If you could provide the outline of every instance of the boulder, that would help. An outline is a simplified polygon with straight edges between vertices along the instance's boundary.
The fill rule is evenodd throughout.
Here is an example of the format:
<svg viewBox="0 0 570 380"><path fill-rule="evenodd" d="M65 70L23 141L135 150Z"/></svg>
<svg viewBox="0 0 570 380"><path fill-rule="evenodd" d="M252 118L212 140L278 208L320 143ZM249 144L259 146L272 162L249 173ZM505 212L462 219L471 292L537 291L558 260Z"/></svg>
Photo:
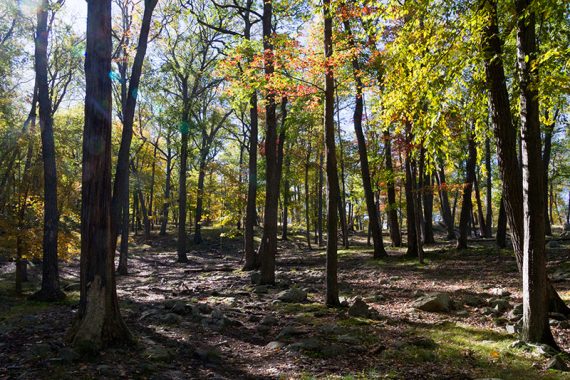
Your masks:
<svg viewBox="0 0 570 380"><path fill-rule="evenodd" d="M271 315L268 315L261 319L260 324L269 326L276 325L278 322L277 318L275 316Z"/></svg>
<svg viewBox="0 0 570 380"><path fill-rule="evenodd" d="M464 305L470 306L473 307L477 307L482 305L486 302L485 301L482 297L475 295L465 295L462 299Z"/></svg>
<svg viewBox="0 0 570 380"><path fill-rule="evenodd" d="M564 223L564 224L563 228L565 232L566 232L570 231L570 223Z"/></svg>
<svg viewBox="0 0 570 380"><path fill-rule="evenodd" d="M546 369L550 369L555 370L567 372L569 369L566 363L557 355L550 359L546 364Z"/></svg>
<svg viewBox="0 0 570 380"><path fill-rule="evenodd" d="M495 309L497 313L501 314L510 308L510 304L508 300L503 298L494 298L489 301L489 306L494 309Z"/></svg>
<svg viewBox="0 0 570 380"><path fill-rule="evenodd" d="M358 317L367 318L371 315L371 311L369 307L360 297L357 297L354 302L350 307L348 310L348 315L349 315L353 317Z"/></svg>
<svg viewBox="0 0 570 380"><path fill-rule="evenodd" d="M172 313L168 313L164 315L163 314L160 318L160 321L165 324L177 324L181 322L182 321L182 317L180 315Z"/></svg>
<svg viewBox="0 0 570 380"><path fill-rule="evenodd" d="M288 348L294 351L319 351L322 347L322 342L315 338L308 338L302 340L298 342L293 343L288 346Z"/></svg>
<svg viewBox="0 0 570 380"><path fill-rule="evenodd" d="M277 339L290 337L295 336L302 335L306 333L306 331L295 326L289 325L283 328L277 336Z"/></svg>
<svg viewBox="0 0 570 380"><path fill-rule="evenodd" d="M264 347L270 350L278 350L284 347L285 345L285 343L278 341L271 341Z"/></svg>
<svg viewBox="0 0 570 380"><path fill-rule="evenodd" d="M546 247L552 249L560 248L560 243L556 240L552 240L547 243Z"/></svg>
<svg viewBox="0 0 570 380"><path fill-rule="evenodd" d="M299 303L303 302L307 300L307 292L298 288L294 287L283 291L277 294L277 299L283 302L288 303Z"/></svg>
<svg viewBox="0 0 570 380"><path fill-rule="evenodd" d="M428 312L446 312L450 310L451 305L451 301L449 295L445 293L436 293L438 294L427 295L419 298L413 302L413 307L420 310Z"/></svg>
<svg viewBox="0 0 570 380"><path fill-rule="evenodd" d="M252 272L250 276L250 278L251 284L256 285L260 283L261 279L261 274L258 272Z"/></svg>

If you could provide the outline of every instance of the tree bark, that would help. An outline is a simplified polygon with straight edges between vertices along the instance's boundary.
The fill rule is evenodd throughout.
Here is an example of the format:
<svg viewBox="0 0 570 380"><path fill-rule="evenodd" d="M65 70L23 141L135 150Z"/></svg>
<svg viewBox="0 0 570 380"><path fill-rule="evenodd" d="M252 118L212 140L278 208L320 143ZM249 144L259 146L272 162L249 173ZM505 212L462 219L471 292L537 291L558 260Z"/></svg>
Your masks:
<svg viewBox="0 0 570 380"><path fill-rule="evenodd" d="M477 207L479 229L481 236L485 236L486 232L486 222L484 218L481 199L480 195L479 186L479 181L477 177L477 172L474 178L474 182L475 196Z"/></svg>
<svg viewBox="0 0 570 380"><path fill-rule="evenodd" d="M44 217L43 240L42 275L41 289L32 296L35 300L56 301L65 298L65 294L61 291L59 283L58 258L58 237L59 217L57 191L57 178L54 135L53 130L52 105L49 94L48 75L48 9L49 5L47 0L42 0L37 10L37 30L35 38L35 61L36 81L38 89L39 118L41 133L44 180Z"/></svg>
<svg viewBox="0 0 570 380"><path fill-rule="evenodd" d="M538 91L536 87L538 80L538 73L532 66L536 59L537 51L535 29L535 18L534 9L529 9L531 0L515 0L515 7L518 18L517 25L517 64L520 89L522 157L523 217L524 234L523 247L523 323L521 336L524 341L544 343L557 347L551 332L548 315L548 282L546 270L545 231L545 207L544 168L542 160L539 114Z"/></svg>
<svg viewBox="0 0 570 380"><path fill-rule="evenodd" d="M446 240L454 240L456 239L454 227L454 219L450 207L445 172L443 162L439 162L439 170L436 175L436 179L438 183L440 203L441 207L442 217L447 229L447 233Z"/></svg>
<svg viewBox="0 0 570 380"><path fill-rule="evenodd" d="M180 159L179 182L178 210L179 218L178 222L177 261L180 263L184 263L188 262L187 254L187 243L186 228L187 212L186 208L187 202L186 185L187 169L188 149L189 127L188 115L187 113L183 119L181 130L181 144Z"/></svg>
<svg viewBox="0 0 570 380"><path fill-rule="evenodd" d="M261 272L261 284L275 284L275 260L277 248L277 233L279 177L277 161L277 127L275 93L269 88L266 95L266 142L265 146L266 160L266 194L264 218L264 229L261 243L258 254L259 256ZM272 34L273 0L266 0L263 6L263 15L262 19L264 58L264 73L267 78L271 78L274 73L274 64Z"/></svg>
<svg viewBox="0 0 570 380"><path fill-rule="evenodd" d="M422 194L424 209L424 232L425 230L424 244L434 244L435 242L433 228L433 180L431 175L425 173L424 178L423 185Z"/></svg>
<svg viewBox="0 0 570 380"><path fill-rule="evenodd" d="M111 67L112 51L111 28L111 0L89 0L88 4L86 53L85 66L86 81L85 122L83 137L81 238L80 302L76 320L69 335L70 340L77 349L93 351L111 345L116 345L132 341L132 337L120 314L116 291L114 263L113 236L110 223L111 215L111 156L112 106Z"/></svg>
<svg viewBox="0 0 570 380"><path fill-rule="evenodd" d="M549 168L551 156L552 134L553 136L554 123L550 124L545 127L544 138L544 147L542 156L543 166L543 187L544 191L545 223L545 233L548 237L552 235L551 218L549 218L548 205L548 198Z"/></svg>
<svg viewBox="0 0 570 380"><path fill-rule="evenodd" d="M467 239L469 231L469 220L471 216L472 204L471 198L473 185L475 178L476 150L474 139L473 132L469 130L468 145L468 155L466 167L466 177L462 192L462 201L460 217L459 234L456 245L457 249L467 249Z"/></svg>
<svg viewBox="0 0 570 380"><path fill-rule="evenodd" d="M355 82L355 104L353 118L355 132L357 140L360 163L362 183L364 190L370 229L374 245L374 249L373 258L378 259L388 256L384 247L381 227L379 223L378 211L376 207L372 185L367 152L366 141L362 127L363 111L364 104L363 99L363 84L360 75L360 65L356 56L352 58L353 77ZM343 23L350 45L354 48L354 42L349 20L345 20Z"/></svg>
<svg viewBox="0 0 570 380"><path fill-rule="evenodd" d="M388 173L387 188L387 199L388 197L387 214L388 222L390 230L390 236L393 246L398 247L402 246L400 227L398 220L398 216L396 198L396 194L394 180L394 173L392 160L391 141L390 131L384 131L383 133L385 145L385 157L386 169Z"/></svg>
<svg viewBox="0 0 570 380"><path fill-rule="evenodd" d="M487 238L492 238L492 227L493 223L492 204L492 174L491 157L490 140L488 137L485 142L485 164L487 173L486 182L486 203L485 232L484 236Z"/></svg>
<svg viewBox="0 0 570 380"><path fill-rule="evenodd" d="M418 233L416 220L416 216L414 194L414 186L411 157L410 158L411 152L407 152L404 165L405 167L406 178L405 187L406 209L407 239L407 250L406 255L407 257L418 258L421 256L419 251L423 248L418 243L419 239L418 238Z"/></svg>
<svg viewBox="0 0 570 380"><path fill-rule="evenodd" d="M507 244L506 242L507 220L506 212L504 204L504 200L501 196L499 213L497 227L496 239L496 243L499 248L506 248Z"/></svg>
<svg viewBox="0 0 570 380"><path fill-rule="evenodd" d="M309 189L309 172L311 152L311 145L309 140L309 145L308 145L305 164L304 179L305 201L305 212L306 234L308 249L312 249L311 243L310 228L310 213L309 204L310 204L309 200L310 196Z"/></svg>
<svg viewBox="0 0 570 380"><path fill-rule="evenodd" d="M171 191L172 162L172 157L171 138L169 134L166 138L167 146L166 166L165 181L164 203L163 205L161 226L159 234L160 235L165 237L166 233L168 223L170 203Z"/></svg>
<svg viewBox="0 0 570 380"><path fill-rule="evenodd" d="M337 256L337 223L338 203L340 195L336 156L334 118L334 77L332 66L326 65L325 72L324 126L326 153L326 165L328 192L327 223L327 242L326 265L326 297L325 302L327 306L340 306L337 273L338 269ZM333 22L331 4L331 0L323 0L324 32L324 36L323 40L324 44L325 58L327 61L332 58L333 49L332 36ZM356 127L356 116L355 118L355 129Z"/></svg>
<svg viewBox="0 0 570 380"><path fill-rule="evenodd" d="M323 187L324 177L323 172L324 156L322 152L319 157L318 176L317 206L318 213L317 218L317 230L318 238L317 242L319 247L323 245Z"/></svg>

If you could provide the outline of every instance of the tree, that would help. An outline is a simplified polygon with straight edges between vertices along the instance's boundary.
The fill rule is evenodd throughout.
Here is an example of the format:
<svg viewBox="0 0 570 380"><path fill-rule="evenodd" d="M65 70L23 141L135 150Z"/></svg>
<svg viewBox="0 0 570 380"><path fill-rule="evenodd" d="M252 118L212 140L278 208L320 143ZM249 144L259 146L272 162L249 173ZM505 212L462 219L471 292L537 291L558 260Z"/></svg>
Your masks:
<svg viewBox="0 0 570 380"><path fill-rule="evenodd" d="M86 350L95 350L108 346L127 342L133 339L120 314L116 290L114 263L113 236L110 223L111 213L111 128L112 107L111 66L112 51L111 28L111 0L92 0L88 2L87 25L87 41L85 67L86 80L85 117L82 168L81 265L80 279L81 283L80 302L76 320L70 332L69 337L74 346Z"/></svg>
<svg viewBox="0 0 570 380"><path fill-rule="evenodd" d="M53 115L48 80L48 9L49 5L47 0L42 0L37 12L37 30L35 40L35 61L36 81L38 89L38 97L44 173L44 226L42 272L42 283L41 290L34 294L33 298L41 300L54 301L64 299L65 295L59 288L58 253L58 233L59 217L57 191L57 179L55 149L53 130Z"/></svg>
<svg viewBox="0 0 570 380"><path fill-rule="evenodd" d="M456 245L457 249L467 249L467 238L469 231L469 222L471 218L472 208L472 195L473 185L475 181L475 170L477 154L475 144L475 138L472 131L469 131L468 144L468 156L466 166L466 174L465 181L462 192L462 205L460 217L459 234Z"/></svg>

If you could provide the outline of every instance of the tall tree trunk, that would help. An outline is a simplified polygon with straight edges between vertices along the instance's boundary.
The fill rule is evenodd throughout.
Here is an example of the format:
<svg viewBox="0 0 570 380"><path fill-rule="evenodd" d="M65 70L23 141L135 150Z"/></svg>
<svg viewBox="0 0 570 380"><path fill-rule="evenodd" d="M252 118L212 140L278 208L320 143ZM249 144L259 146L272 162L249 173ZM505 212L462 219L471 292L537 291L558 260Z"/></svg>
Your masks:
<svg viewBox="0 0 570 380"><path fill-rule="evenodd" d="M518 18L517 25L517 62L520 87L522 159L524 230L523 253L523 321L521 336L524 341L545 343L557 347L550 329L548 314L548 282L546 270L545 231L545 204L544 169L542 156L539 115L538 90L535 86L538 82L538 74L536 70L531 68L536 59L537 51L535 29L535 18L534 9L530 9L530 0L515 0L515 7Z"/></svg>
<svg viewBox="0 0 570 380"><path fill-rule="evenodd" d="M418 261L423 264L424 260L424 256L422 235L421 230L422 230L421 201L421 193L420 186L416 179L419 176L421 179L421 175L420 173L424 170L418 170L417 166L414 161L412 164L412 188L414 189L414 193L412 194L414 207L414 220L416 229L416 233Z"/></svg>
<svg viewBox="0 0 570 380"><path fill-rule="evenodd" d="M439 190L439 194L441 209L442 217L447 229L447 233L446 240L455 240L456 238L454 228L454 218L452 214L449 202L448 191L448 187L446 181L444 166L441 161L439 164L439 170L436 175L436 179L438 183Z"/></svg>
<svg viewBox="0 0 570 380"><path fill-rule="evenodd" d="M485 55L485 67L488 90L491 98L491 111L496 139L499 164L503 180L503 184L505 207L511 232L514 251L519 271L523 272L524 251L523 246L524 234L523 219L523 210L519 207L523 202L522 175L517 157L512 153L516 151L516 130L513 123L502 59L502 43L498 29L497 16L497 6L495 0L487 0L484 4L488 16L487 25L483 29L483 48ZM550 283L547 287L549 302L549 309L570 316L570 310L554 289Z"/></svg>
<svg viewBox="0 0 570 380"><path fill-rule="evenodd" d="M187 200L186 185L187 169L188 149L189 127L187 114L186 114L182 123L181 136L179 183L178 209L179 218L178 223L177 262L184 263L188 262L187 254L187 240L186 231L187 209Z"/></svg>
<svg viewBox="0 0 570 380"><path fill-rule="evenodd" d="M475 178L476 150L473 132L469 130L468 145L468 156L466 166L466 176L462 194L462 201L459 228L459 234L456 245L457 249L463 249L467 248L467 239L469 231L469 220L471 216L472 208L472 200L471 200L473 185Z"/></svg>
<svg viewBox="0 0 570 380"><path fill-rule="evenodd" d="M283 190L283 214L282 233L282 237L281 235L282 240L288 240L288 208L290 200L290 184L289 180L291 159L290 155L288 155L285 161L285 172Z"/></svg>
<svg viewBox="0 0 570 380"><path fill-rule="evenodd" d="M36 81L38 88L39 117L41 131L42 153L44 176L44 217L43 240L42 275L41 289L33 295L34 300L55 301L65 298L65 294L61 291L59 283L58 258L58 236L59 214L57 203L57 178L55 154L55 146L53 130L52 107L48 82L48 55L47 51L48 43L48 0L42 0L37 12L37 30L35 38L35 61Z"/></svg>
<svg viewBox="0 0 570 380"><path fill-rule="evenodd" d="M479 188L479 181L476 173L474 182L475 196L477 207L479 229L481 236L485 236L486 230L486 222L484 218L482 205Z"/></svg>
<svg viewBox="0 0 570 380"><path fill-rule="evenodd" d="M433 228L433 180L431 175L425 173L424 178L423 185L422 194L424 209L424 232L425 230L424 244L434 244L435 242Z"/></svg>
<svg viewBox="0 0 570 380"><path fill-rule="evenodd" d="M385 159L386 169L388 173L387 188L387 194L388 204L386 208L391 240L393 246L398 247L402 246L400 227L398 220L398 216L396 198L396 194L394 180L394 173L392 160L391 141L390 131L384 131L383 134L385 146Z"/></svg>
<svg viewBox="0 0 570 380"><path fill-rule="evenodd" d="M421 248L418 244L418 232L416 229L416 217L414 195L414 187L411 158L411 153L407 152L404 165L406 177L405 186L406 210L407 238L407 249L406 256L416 258L420 256L419 251Z"/></svg>
<svg viewBox="0 0 570 380"><path fill-rule="evenodd" d="M552 235L551 222L551 218L549 218L548 205L548 198L549 168L551 156L551 152L552 138L554 126L554 121L551 125L547 125L545 129L544 136L544 146L542 158L543 162L543 182L544 196L545 218L545 233L548 237Z"/></svg>
<svg viewBox="0 0 570 380"><path fill-rule="evenodd" d="M309 145L307 149L306 159L305 164L304 181L305 199L305 212L306 234L308 249L312 249L311 245L310 226L310 217L309 200L310 196L309 189L309 172L311 152L311 145L309 140Z"/></svg>
<svg viewBox="0 0 570 380"><path fill-rule="evenodd" d="M332 68L327 65L325 71L324 127L326 152L326 165L328 192L327 223L327 243L326 266L326 297L325 302L327 306L340 306L337 273L338 269L337 258L337 223L338 203L340 195L336 156L334 118L334 76ZM324 41L325 58L327 61L332 58L333 49L332 40L333 19L331 5L331 0L323 0L324 32Z"/></svg>
<svg viewBox="0 0 570 380"><path fill-rule="evenodd" d="M159 234L165 237L168 223L170 203L171 191L172 162L172 153L170 143L170 135L168 135L166 139L167 143L166 171L165 176L165 183L164 202L162 212L161 228Z"/></svg>
<svg viewBox="0 0 570 380"><path fill-rule="evenodd" d="M154 226L154 196L155 178L157 151L158 146L160 138L159 136L156 141L154 145L153 153L153 157L151 169L151 176L150 191L149 198L148 213L148 217L150 220L150 224L151 230ZM128 190L127 193L128 195Z"/></svg>
<svg viewBox="0 0 570 380"><path fill-rule="evenodd" d="M487 238L492 238L492 227L493 223L492 204L492 176L491 155L490 140L488 137L485 142L485 163L487 175L486 180L486 217L485 232L484 236Z"/></svg>
<svg viewBox="0 0 570 380"><path fill-rule="evenodd" d="M507 220L506 212L503 198L501 196L499 213L497 226L496 243L499 248L506 248L507 244L506 242Z"/></svg>
<svg viewBox="0 0 570 380"><path fill-rule="evenodd" d="M127 94L123 94L123 106L121 111L122 115L123 128L117 161L111 208L112 249L115 250L121 221L121 212L123 209L122 205L128 202L129 193L128 188L129 175L130 151L133 133L133 126L138 92L144 59L146 54L148 39L153 12L158 0L145 0L145 4L140 34L129 81ZM124 92L127 86L123 84Z"/></svg>
<svg viewBox="0 0 570 380"><path fill-rule="evenodd" d="M357 56L352 57L353 78L356 86L355 93L355 104L353 118L355 132L357 140L360 163L362 183L365 195L365 199L369 218L369 224L374 245L374 251L373 256L376 260L387 256L383 243L382 230L379 221L378 211L376 207L372 185L367 152L366 141L362 127L363 111L364 104L363 99L363 84L360 75L361 68ZM354 42L349 20L345 20L343 24L349 40L350 45L354 47Z"/></svg>
<svg viewBox="0 0 570 380"><path fill-rule="evenodd" d="M119 263L117 269L117 273L120 275L128 275L128 250L129 228L129 197L126 198L126 203L122 205L123 209L122 215L121 232L121 239L119 259ZM126 186L129 186L128 182ZM127 193L129 190L127 187Z"/></svg>
<svg viewBox="0 0 570 380"><path fill-rule="evenodd" d="M318 212L317 219L318 247L323 245L323 185L324 177L323 172L324 156L322 152L319 157L318 176L318 181L317 204L317 208Z"/></svg>
<svg viewBox="0 0 570 380"><path fill-rule="evenodd" d="M200 158L199 168L198 183L196 204L195 215L195 227L194 236L193 240L194 244L201 244L203 240L201 233L202 218L203 208L204 192L205 172L205 157Z"/></svg>
<svg viewBox="0 0 570 380"><path fill-rule="evenodd" d="M88 3L86 57L85 62L86 86L85 113L85 125L83 137L81 238L81 287L79 307L76 320L68 336L75 347L84 350L97 350L106 346L124 343L133 339L120 314L116 291L113 242L113 235L110 224L111 214L111 156L112 108L111 65L112 54L111 21L111 0L90 0Z"/></svg>
<svg viewBox="0 0 570 380"><path fill-rule="evenodd" d="M270 89L266 95L266 142L265 146L266 158L266 194L264 218L264 227L262 239L258 254L259 256L261 272L261 284L275 284L275 260L277 248L277 233L279 176L277 158L278 151L277 140L277 127L275 93ZM271 78L274 73L273 42L272 39L273 30L272 26L273 8L273 0L264 1L262 22L263 26L263 47L265 52L264 61L264 73L266 78Z"/></svg>
<svg viewBox="0 0 570 380"><path fill-rule="evenodd" d="M345 165L344 150L342 140L341 130L340 115L340 103L338 93L338 88L335 88L336 113L337 123L337 132L339 143L340 162L341 176L340 180L341 186L341 197L339 201L339 210L340 220L343 237L343 244L344 248L349 249L349 244L348 225L346 211L346 197L345 174Z"/></svg>
<svg viewBox="0 0 570 380"><path fill-rule="evenodd" d="M254 227L256 224L257 215L256 206L257 182L257 166L258 122L257 97L257 93L254 91L251 96L249 105L250 109L250 128L249 147L248 170L248 190L246 210L244 241L245 261L243 270L252 270L258 266L258 260L254 245Z"/></svg>

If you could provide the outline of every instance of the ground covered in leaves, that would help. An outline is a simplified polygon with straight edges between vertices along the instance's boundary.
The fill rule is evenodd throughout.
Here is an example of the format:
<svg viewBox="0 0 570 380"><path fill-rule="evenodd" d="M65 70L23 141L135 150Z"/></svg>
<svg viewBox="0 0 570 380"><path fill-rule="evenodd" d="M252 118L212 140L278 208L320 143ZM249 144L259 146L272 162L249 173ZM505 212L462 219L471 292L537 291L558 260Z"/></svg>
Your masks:
<svg viewBox="0 0 570 380"><path fill-rule="evenodd" d="M206 243L191 247L188 264L176 263L175 242L171 236L144 242L135 237L131 246L130 274L117 279L122 314L138 342L130 347L111 348L97 356L83 357L66 345L65 336L77 310L78 292L78 262L63 263L61 272L68 296L66 300L55 305L29 301L13 294L13 263L0 264L0 378L29 379L87 379L94 378L186 379L191 378L222 379L310 378L376 379L466 379L489 378L512 379L570 379L568 372L545 368L549 366L563 368L568 359L567 354L555 355L546 347L534 347L517 344L518 321L522 312L519 276L511 252L495 249L493 241L475 240L468 251L456 252L450 242L427 247L428 259L424 265L403 258L404 249L388 247L390 258L379 261L373 261L364 237L352 236L352 248L339 250L340 290L345 307L336 309L323 307L325 253L323 249L308 250L300 235L280 243L276 287L256 285L256 275L241 271L241 240L221 238L218 230L206 230ZM549 244L549 271L564 300L570 300L570 267L568 263L570 241L561 239ZM570 322L554 314L551 323L555 337L562 350L570 351ZM39 270L32 267L26 290L28 296L39 285Z"/></svg>

